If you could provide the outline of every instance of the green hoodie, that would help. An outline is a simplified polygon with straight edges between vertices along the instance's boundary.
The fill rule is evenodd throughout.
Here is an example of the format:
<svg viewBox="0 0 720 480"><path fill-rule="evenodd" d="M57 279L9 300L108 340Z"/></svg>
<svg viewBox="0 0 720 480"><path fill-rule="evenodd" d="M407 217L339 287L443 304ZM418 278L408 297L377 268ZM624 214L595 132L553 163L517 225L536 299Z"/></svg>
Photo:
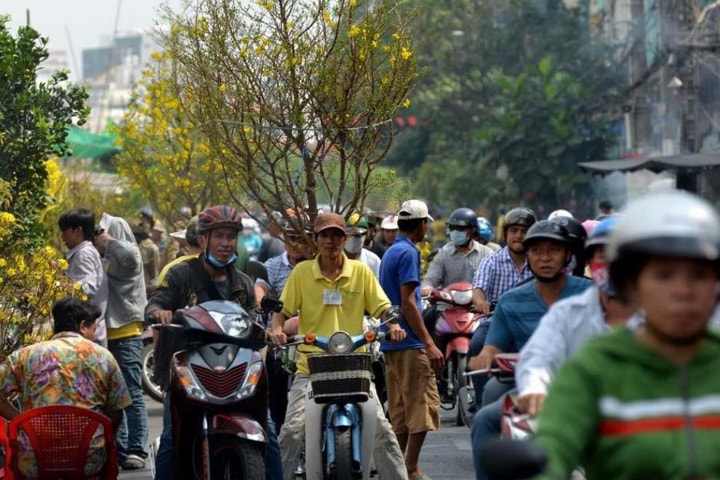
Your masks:
<svg viewBox="0 0 720 480"><path fill-rule="evenodd" d="M575 466L583 465L588 479L674 479L703 479L720 478L720 336L709 332L700 350L686 366L677 366L641 342L626 328L591 340L578 354L564 365L554 380L538 424L535 440L548 454L548 472L551 478L568 478Z"/></svg>

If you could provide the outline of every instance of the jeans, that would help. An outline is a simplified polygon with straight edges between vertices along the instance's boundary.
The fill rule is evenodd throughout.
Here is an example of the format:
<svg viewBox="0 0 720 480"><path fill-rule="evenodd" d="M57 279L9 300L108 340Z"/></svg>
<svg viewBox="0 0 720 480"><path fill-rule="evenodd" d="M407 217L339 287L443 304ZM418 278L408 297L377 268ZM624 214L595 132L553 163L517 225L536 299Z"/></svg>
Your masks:
<svg viewBox="0 0 720 480"><path fill-rule="evenodd" d="M142 340L140 336L120 339L108 341L108 348L118 362L132 401L132 404L124 409L124 416L116 435L116 441L118 449L118 461L123 462L131 453L145 459L148 455L146 448L148 437L148 420L142 385L142 366L141 362Z"/></svg>
<svg viewBox="0 0 720 480"><path fill-rule="evenodd" d="M156 472L154 480L173 480L175 476L172 437L172 422L170 404L170 394L166 393L164 400L163 419L163 427L160 439L160 443L155 462ZM268 410L267 418L268 426L267 424L268 441L266 448L265 463L266 461L266 480L283 480L283 472L279 444L274 423Z"/></svg>
<svg viewBox="0 0 720 480"><path fill-rule="evenodd" d="M487 392L487 386L483 397L492 401L484 406L475 414L471 427L471 438L474 466L476 474L476 480L490 480L485 472L479 457L479 450L485 442L499 438L501 431L502 410L504 397L504 394L513 389L513 385L502 384L493 379L487 384L493 388L493 392ZM493 399L485 393L499 394L499 397ZM493 385L494 381L498 386Z"/></svg>
<svg viewBox="0 0 720 480"><path fill-rule="evenodd" d="M485 322L480 324L473 334L468 351L468 358L479 354L483 347L489 330L490 322ZM475 393L476 403L479 407L480 403L480 399L485 385L488 380L488 376L481 374L471 376L471 379Z"/></svg>

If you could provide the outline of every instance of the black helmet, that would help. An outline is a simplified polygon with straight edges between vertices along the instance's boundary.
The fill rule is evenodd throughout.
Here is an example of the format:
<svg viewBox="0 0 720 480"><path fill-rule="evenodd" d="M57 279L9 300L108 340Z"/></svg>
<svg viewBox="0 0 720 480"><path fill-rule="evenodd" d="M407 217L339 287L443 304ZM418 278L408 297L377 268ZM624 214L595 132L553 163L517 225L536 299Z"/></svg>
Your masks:
<svg viewBox="0 0 720 480"><path fill-rule="evenodd" d="M582 247L587 237L587 232L580 222L576 218L561 216L555 216L551 221L565 227L568 233L570 241L575 245Z"/></svg>
<svg viewBox="0 0 720 480"><path fill-rule="evenodd" d="M458 208L452 212L447 223L448 227L456 226L457 227L470 227L478 229L478 218L476 214L472 209L468 208Z"/></svg>
<svg viewBox="0 0 720 480"><path fill-rule="evenodd" d="M565 227L553 221L547 220L542 220L533 224L528 230L523 241L523 247L527 250L532 243L539 240L551 240L563 243L564 244L569 247L571 243L568 231Z"/></svg>
<svg viewBox="0 0 720 480"><path fill-rule="evenodd" d="M505 216L503 226L503 230L506 231L511 226L523 226L528 228L535 224L537 220L535 213L531 209L523 207L518 207L510 210Z"/></svg>

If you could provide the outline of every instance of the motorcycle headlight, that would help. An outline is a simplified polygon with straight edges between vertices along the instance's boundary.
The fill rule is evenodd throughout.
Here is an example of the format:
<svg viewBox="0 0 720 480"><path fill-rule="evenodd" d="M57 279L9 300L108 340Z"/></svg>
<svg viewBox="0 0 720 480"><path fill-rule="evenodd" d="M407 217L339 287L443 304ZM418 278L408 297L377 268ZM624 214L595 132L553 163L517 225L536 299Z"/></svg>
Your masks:
<svg viewBox="0 0 720 480"><path fill-rule="evenodd" d="M352 338L348 333L344 332L334 332L329 339L328 344L328 348L331 353L347 353L351 351L352 345Z"/></svg>
<svg viewBox="0 0 720 480"><path fill-rule="evenodd" d="M473 294L472 290L451 290L452 299L455 304L460 305L467 305L471 303Z"/></svg>
<svg viewBox="0 0 720 480"><path fill-rule="evenodd" d="M185 365L181 365L176 362L174 366L175 373L180 382L183 386L188 396L200 400L206 400L207 396L202 388L196 380L189 367Z"/></svg>
<svg viewBox="0 0 720 480"><path fill-rule="evenodd" d="M251 396L255 391L257 385L262 375L263 370L263 366L262 362L255 362L249 366L244 382L236 395L237 399L242 399Z"/></svg>
<svg viewBox="0 0 720 480"><path fill-rule="evenodd" d="M233 314L231 315L225 315L221 320L221 325L226 334L238 338L247 338L251 332L252 324L249 318Z"/></svg>

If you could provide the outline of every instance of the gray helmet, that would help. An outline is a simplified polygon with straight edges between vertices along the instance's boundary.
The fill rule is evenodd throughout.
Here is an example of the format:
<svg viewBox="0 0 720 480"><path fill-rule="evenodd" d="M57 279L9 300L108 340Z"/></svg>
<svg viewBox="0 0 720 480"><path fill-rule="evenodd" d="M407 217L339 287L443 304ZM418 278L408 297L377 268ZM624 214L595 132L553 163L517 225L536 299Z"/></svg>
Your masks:
<svg viewBox="0 0 720 480"><path fill-rule="evenodd" d="M720 260L720 218L712 206L698 196L683 191L669 191L649 194L630 202L610 233L605 248L607 262L619 262L625 256L637 254L691 258L712 261Z"/></svg>
<svg viewBox="0 0 720 480"><path fill-rule="evenodd" d="M503 230L506 231L511 226L522 226L528 228L532 226L537 220L535 213L531 209L523 207L517 207L519 208L514 208L507 212L504 219Z"/></svg>

